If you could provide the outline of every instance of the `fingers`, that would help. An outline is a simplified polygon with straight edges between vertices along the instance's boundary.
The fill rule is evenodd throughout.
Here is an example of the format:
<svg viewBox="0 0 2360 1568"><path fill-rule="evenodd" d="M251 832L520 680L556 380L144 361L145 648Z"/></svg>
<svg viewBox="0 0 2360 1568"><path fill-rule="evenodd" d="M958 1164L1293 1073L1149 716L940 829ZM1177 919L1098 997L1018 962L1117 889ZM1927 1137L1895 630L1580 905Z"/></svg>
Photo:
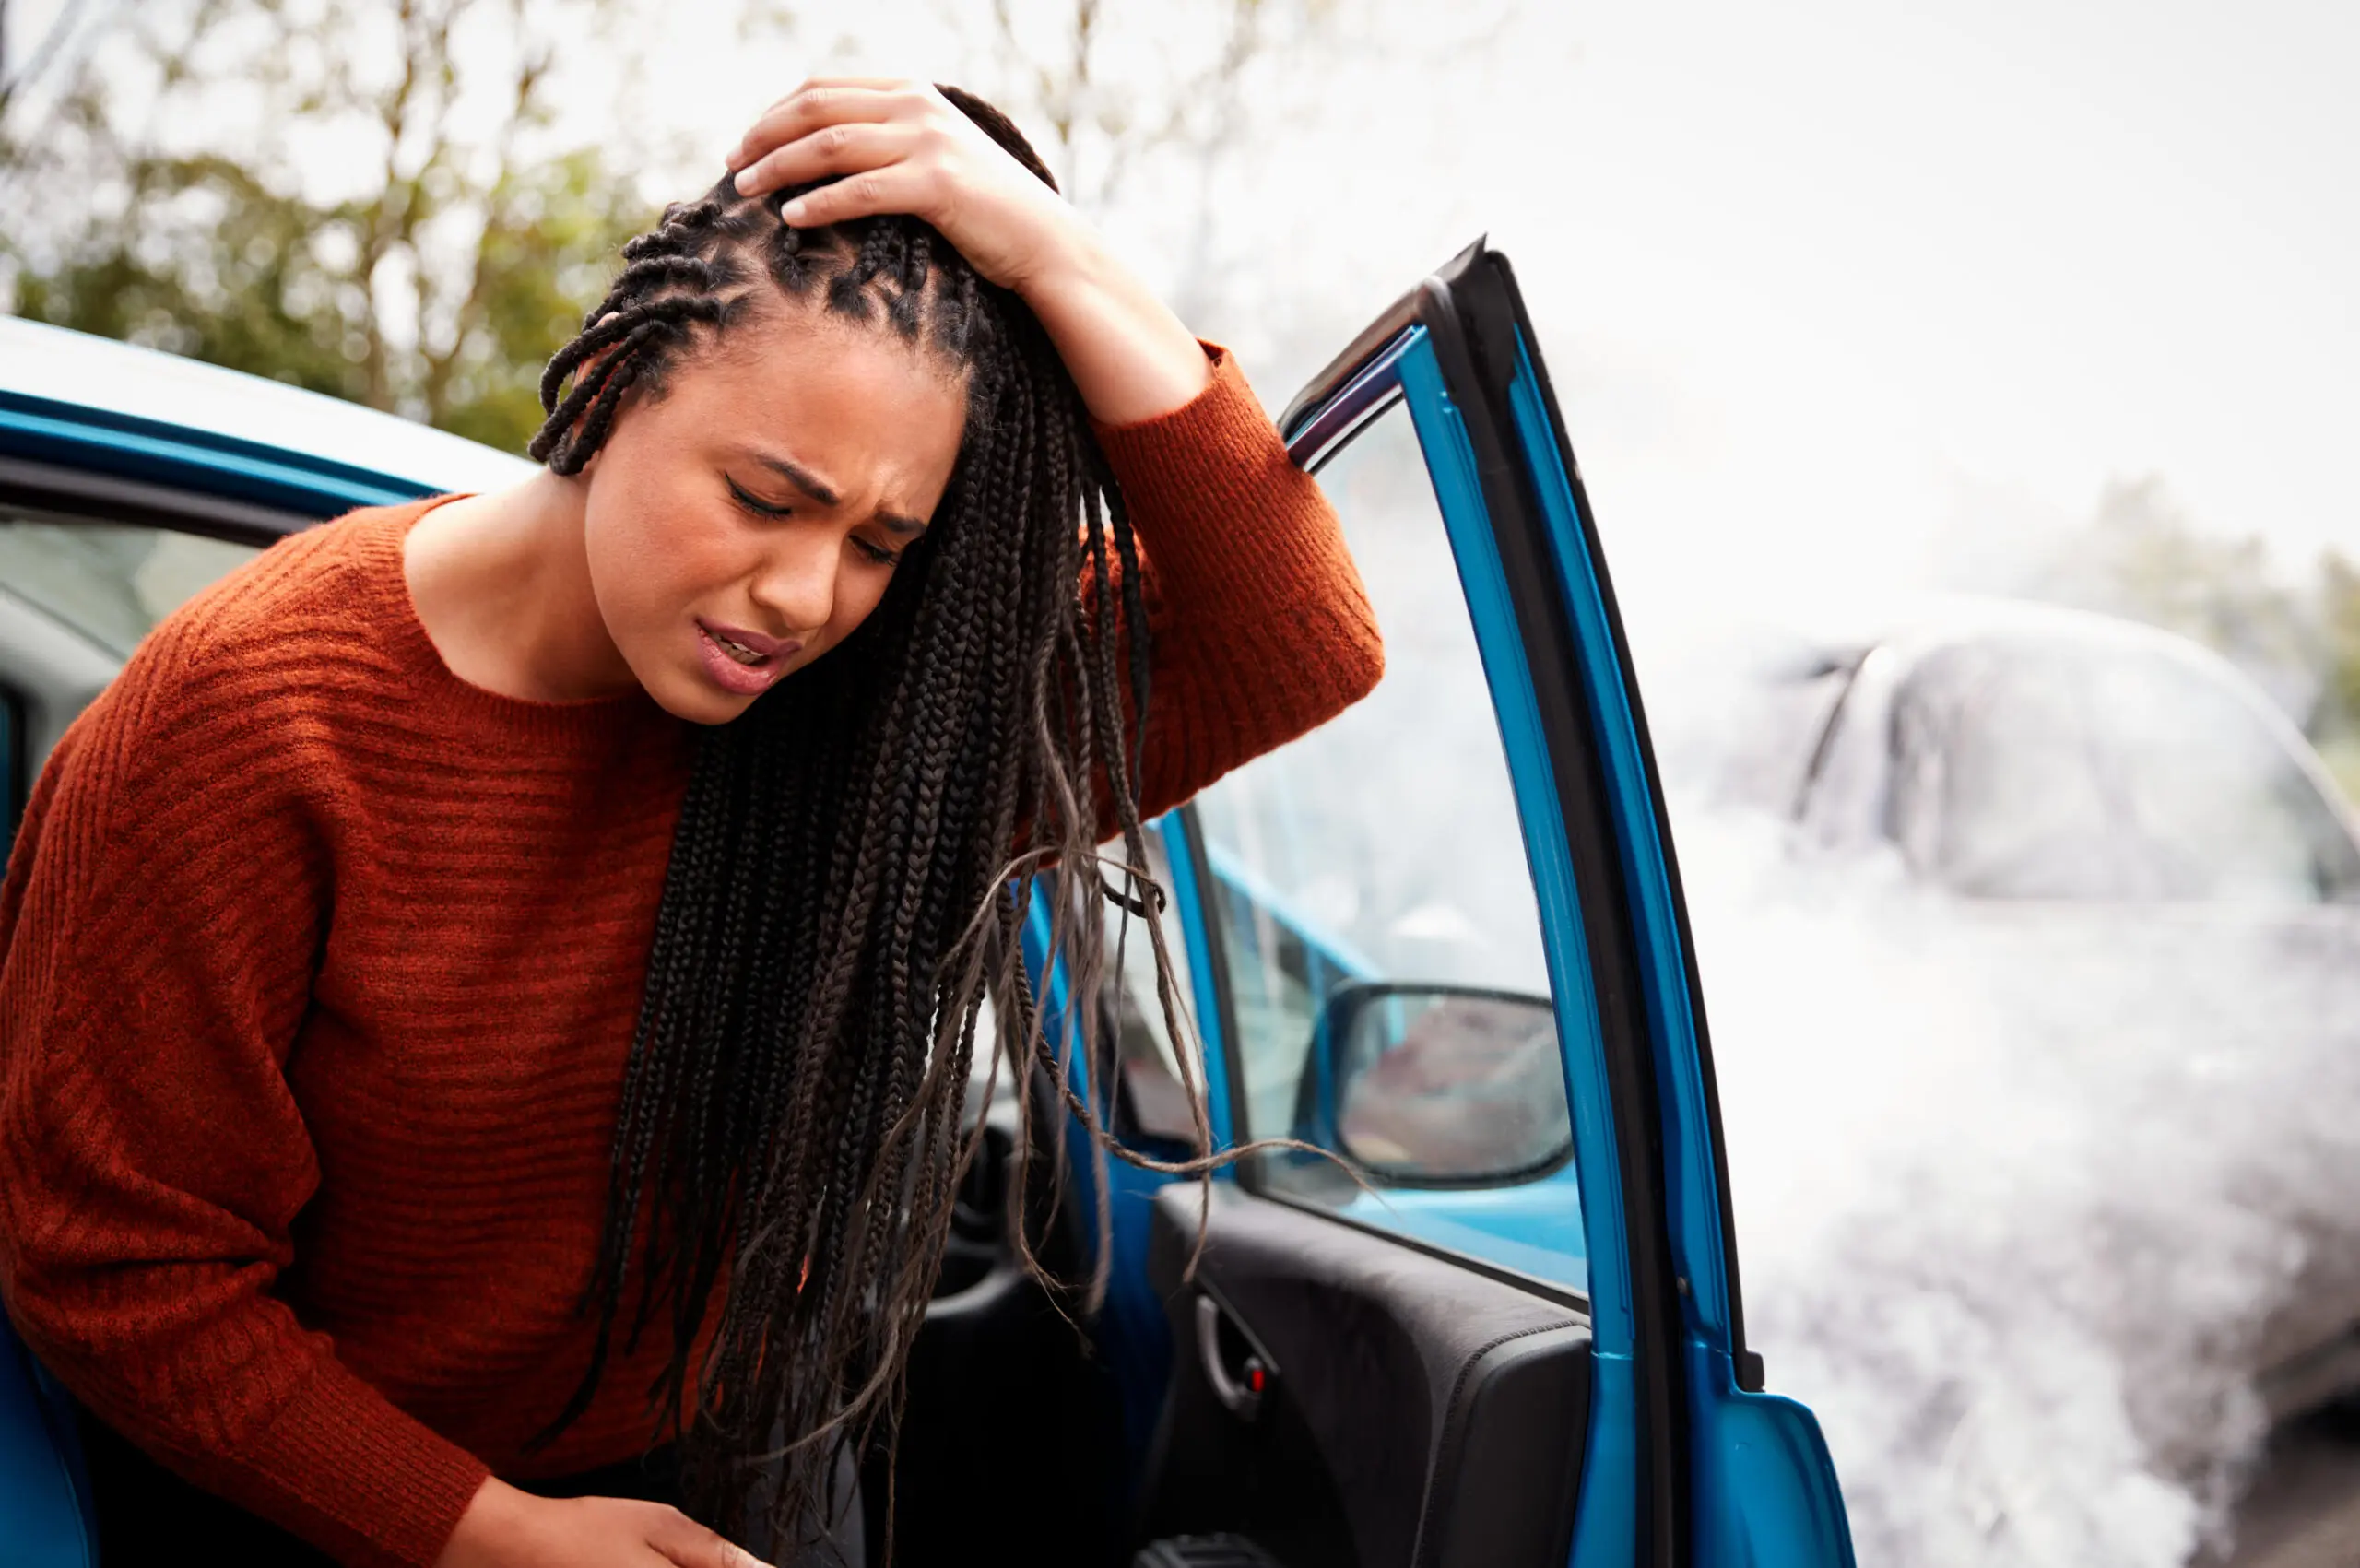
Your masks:
<svg viewBox="0 0 2360 1568"><path fill-rule="evenodd" d="M741 195L758 195L765 192L835 175L856 175L888 167L908 158L916 147L920 135L918 128L909 124L845 122L830 124L771 151L738 172L736 183Z"/></svg>
<svg viewBox="0 0 2360 1568"><path fill-rule="evenodd" d="M715 1533L673 1510L666 1509L667 1516L655 1522L647 1534L647 1543L678 1568L771 1568L768 1564Z"/></svg>
<svg viewBox="0 0 2360 1568"><path fill-rule="evenodd" d="M907 213L942 227L935 208L939 182L937 171L907 162L900 162L850 176L790 201L779 210L785 222L796 228L813 229L881 213Z"/></svg>
<svg viewBox="0 0 2360 1568"><path fill-rule="evenodd" d="M845 82L808 82L767 109L748 131L727 163L733 169L743 169L773 150L832 124L882 122L914 112L923 100L914 84Z"/></svg>

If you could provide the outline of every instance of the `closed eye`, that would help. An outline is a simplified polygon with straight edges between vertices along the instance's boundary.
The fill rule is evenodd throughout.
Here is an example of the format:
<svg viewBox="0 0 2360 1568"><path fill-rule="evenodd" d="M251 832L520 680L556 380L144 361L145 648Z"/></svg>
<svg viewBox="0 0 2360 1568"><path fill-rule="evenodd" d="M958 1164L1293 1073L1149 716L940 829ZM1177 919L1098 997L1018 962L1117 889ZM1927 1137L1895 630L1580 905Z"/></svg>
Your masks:
<svg viewBox="0 0 2360 1568"><path fill-rule="evenodd" d="M749 492L732 477L725 475L725 481L737 502L747 511L766 518L774 518L791 514L793 508L789 505L770 503Z"/></svg>
<svg viewBox="0 0 2360 1568"><path fill-rule="evenodd" d="M890 566L897 563L901 558L901 552L888 549L856 535L852 536L854 542L865 555L877 563Z"/></svg>

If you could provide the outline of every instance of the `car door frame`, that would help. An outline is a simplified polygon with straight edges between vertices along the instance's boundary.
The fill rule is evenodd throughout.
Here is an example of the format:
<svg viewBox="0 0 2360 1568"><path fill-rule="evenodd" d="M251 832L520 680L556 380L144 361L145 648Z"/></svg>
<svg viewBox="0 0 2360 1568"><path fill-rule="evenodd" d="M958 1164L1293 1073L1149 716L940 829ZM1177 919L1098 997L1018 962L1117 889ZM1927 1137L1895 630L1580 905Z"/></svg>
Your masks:
<svg viewBox="0 0 2360 1568"><path fill-rule="evenodd" d="M1762 1360L1745 1347L1729 1185L1700 985L1664 805L1626 639L1567 432L1508 262L1480 239L1379 317L1292 402L1279 422L1294 460L1312 472L1398 400L1409 405L1482 645L1542 916L1570 1089L1587 1244L1596 1362L1573 1568L1736 1561L1849 1565L1852 1549L1833 1465L1809 1409L1764 1392ZM1201 1012L1216 1086L1236 1081L1218 938L1190 930ZM1200 835L1183 813L1187 879L1207 877Z"/></svg>

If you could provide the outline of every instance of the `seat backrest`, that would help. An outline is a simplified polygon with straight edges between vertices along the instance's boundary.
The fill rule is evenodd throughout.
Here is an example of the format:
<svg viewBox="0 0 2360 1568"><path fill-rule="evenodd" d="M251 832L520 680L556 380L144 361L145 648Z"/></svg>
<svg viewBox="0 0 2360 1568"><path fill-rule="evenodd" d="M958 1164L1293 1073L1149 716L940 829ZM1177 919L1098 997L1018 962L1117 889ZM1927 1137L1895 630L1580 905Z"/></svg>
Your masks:
<svg viewBox="0 0 2360 1568"><path fill-rule="evenodd" d="M0 1536L10 1568L98 1568L97 1531L69 1396L40 1364L0 1315Z"/></svg>

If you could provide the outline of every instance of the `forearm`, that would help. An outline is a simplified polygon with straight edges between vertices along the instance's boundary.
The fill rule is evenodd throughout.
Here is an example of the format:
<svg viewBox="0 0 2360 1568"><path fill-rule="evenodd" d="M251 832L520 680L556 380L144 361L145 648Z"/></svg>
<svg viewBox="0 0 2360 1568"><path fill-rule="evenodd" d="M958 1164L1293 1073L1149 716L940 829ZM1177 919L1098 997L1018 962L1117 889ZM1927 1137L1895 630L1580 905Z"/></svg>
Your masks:
<svg viewBox="0 0 2360 1568"><path fill-rule="evenodd" d="M1146 283L1112 253L1098 235L1077 218L1068 242L1055 249L1053 262L1037 276L1020 282L1017 289L1041 322L1070 373L1091 415L1103 425L1137 425L1183 408L1203 392L1210 377L1207 358L1197 338Z"/></svg>
<svg viewBox="0 0 2360 1568"><path fill-rule="evenodd" d="M192 1314L192 1305L224 1294L219 1281L149 1292L137 1288L145 1275L162 1280L197 1269L114 1267L108 1271L101 1309L72 1295L62 1301L18 1279L11 1302L24 1338L48 1368L101 1421L183 1478L361 1568L420 1568L432 1562L487 1473L481 1461L423 1426L338 1362L324 1340L301 1329L277 1303L261 1299Z"/></svg>
<svg viewBox="0 0 2360 1568"><path fill-rule="evenodd" d="M1292 463L1262 407L1226 351L1216 350L1210 383L1196 400L1164 418L1099 431L1139 533L1152 663L1140 807L1148 816L1183 800L1228 770L1317 725L1365 694L1383 674L1383 649L1375 619L1334 513L1314 481Z"/></svg>

